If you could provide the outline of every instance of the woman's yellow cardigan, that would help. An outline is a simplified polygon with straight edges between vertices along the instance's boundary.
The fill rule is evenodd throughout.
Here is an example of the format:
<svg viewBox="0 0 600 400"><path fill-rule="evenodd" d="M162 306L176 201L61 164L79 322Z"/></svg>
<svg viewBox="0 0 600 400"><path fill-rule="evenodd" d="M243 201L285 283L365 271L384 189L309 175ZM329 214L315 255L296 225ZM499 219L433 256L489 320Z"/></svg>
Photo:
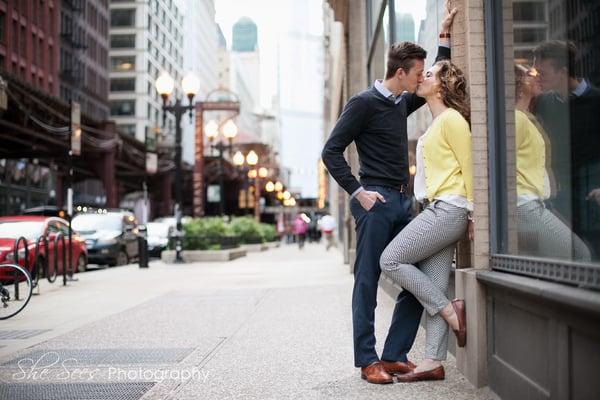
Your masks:
<svg viewBox="0 0 600 400"><path fill-rule="evenodd" d="M429 201L443 195L460 195L465 197L469 202L473 202L473 185L472 152L471 134L468 122L458 111L449 108L435 118L422 142L422 155L424 164L425 182L427 197Z"/></svg>

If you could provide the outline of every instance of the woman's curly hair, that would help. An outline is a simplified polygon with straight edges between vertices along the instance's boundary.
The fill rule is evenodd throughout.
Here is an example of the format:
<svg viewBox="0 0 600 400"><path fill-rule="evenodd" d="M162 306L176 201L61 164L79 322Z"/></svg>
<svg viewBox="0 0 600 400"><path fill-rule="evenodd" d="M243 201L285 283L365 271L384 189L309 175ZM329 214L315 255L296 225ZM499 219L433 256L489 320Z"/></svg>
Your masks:
<svg viewBox="0 0 600 400"><path fill-rule="evenodd" d="M455 65L448 60L444 60L436 63L439 67L437 75L440 85L442 101L445 105L458 111L467 121L470 125L470 107L469 96L467 90L467 82L464 73Z"/></svg>

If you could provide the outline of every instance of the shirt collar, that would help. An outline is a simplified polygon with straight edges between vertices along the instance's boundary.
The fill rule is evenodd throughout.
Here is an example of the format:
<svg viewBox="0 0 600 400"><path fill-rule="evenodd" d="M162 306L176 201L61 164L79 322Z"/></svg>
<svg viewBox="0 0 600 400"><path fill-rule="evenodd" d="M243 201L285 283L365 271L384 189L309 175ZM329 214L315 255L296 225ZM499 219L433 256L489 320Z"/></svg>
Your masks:
<svg viewBox="0 0 600 400"><path fill-rule="evenodd" d="M394 94L384 86L382 80L378 79L374 81L373 85L376 90L386 98L390 99L390 95ZM395 104L398 104L401 100L402 94L398 95L400 96L395 97Z"/></svg>
<svg viewBox="0 0 600 400"><path fill-rule="evenodd" d="M588 84L585 79L582 79L581 81L575 89L575 90L572 91L572 94L578 97L582 96L586 90L587 90L589 85Z"/></svg>

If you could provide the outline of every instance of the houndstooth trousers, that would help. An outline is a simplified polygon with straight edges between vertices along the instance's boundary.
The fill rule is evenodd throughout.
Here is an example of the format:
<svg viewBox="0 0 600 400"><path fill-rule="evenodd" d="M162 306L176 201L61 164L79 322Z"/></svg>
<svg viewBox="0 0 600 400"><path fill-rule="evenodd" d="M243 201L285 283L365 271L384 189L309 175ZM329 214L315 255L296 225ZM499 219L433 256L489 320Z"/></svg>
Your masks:
<svg viewBox="0 0 600 400"><path fill-rule="evenodd" d="M438 312L450 303L447 297L449 279L456 243L464 233L467 225L467 210L442 201L437 200L431 203L390 242L382 254L380 261L382 271L396 283L414 295L423 306L426 312L426 359L445 360L447 355L448 337L448 325Z"/></svg>
<svg viewBox="0 0 600 400"><path fill-rule="evenodd" d="M557 216L547 209L541 201L536 200L528 202L517 207L518 237L518 244L519 254L533 255L533 256L565 259L588 262L591 260L591 251L579 236L572 232L570 228Z"/></svg>

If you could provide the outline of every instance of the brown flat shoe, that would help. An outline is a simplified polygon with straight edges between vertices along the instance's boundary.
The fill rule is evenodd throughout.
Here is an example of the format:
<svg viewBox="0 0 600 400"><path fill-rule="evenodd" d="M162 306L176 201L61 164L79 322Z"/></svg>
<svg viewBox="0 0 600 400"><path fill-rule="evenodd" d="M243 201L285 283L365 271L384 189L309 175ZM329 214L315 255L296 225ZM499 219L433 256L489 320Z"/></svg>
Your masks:
<svg viewBox="0 0 600 400"><path fill-rule="evenodd" d="M432 370L415 373L414 371L402 375L398 375L397 378L398 382L415 382L419 381L440 380L445 380L445 372L443 366L438 367Z"/></svg>
<svg viewBox="0 0 600 400"><path fill-rule="evenodd" d="M413 363L409 361L405 362L395 361L397 362L385 361L382 360L381 362L386 372L392 375L399 374L404 374L412 371L416 367Z"/></svg>
<svg viewBox="0 0 600 400"><path fill-rule="evenodd" d="M451 303L454 309L458 319L459 329L453 331L456 336L457 342L457 347L465 347L467 338L466 325L466 309L464 300L454 299Z"/></svg>
<svg viewBox="0 0 600 400"><path fill-rule="evenodd" d="M366 367L361 367L361 378L365 380L370 383L377 384L388 384L393 383L393 377L386 372L381 362L378 361L373 363Z"/></svg>

